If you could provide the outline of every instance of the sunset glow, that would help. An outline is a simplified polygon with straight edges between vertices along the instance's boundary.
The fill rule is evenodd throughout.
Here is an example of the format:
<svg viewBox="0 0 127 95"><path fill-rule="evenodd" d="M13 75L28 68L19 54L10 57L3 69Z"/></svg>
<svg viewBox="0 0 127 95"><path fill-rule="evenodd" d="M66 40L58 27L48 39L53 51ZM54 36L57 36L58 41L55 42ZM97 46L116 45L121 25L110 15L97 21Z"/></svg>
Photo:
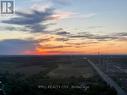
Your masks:
<svg viewBox="0 0 127 95"><path fill-rule="evenodd" d="M0 55L21 55L19 54L28 55L40 55L73 54L98 54L99 51L102 54L127 54L127 18L126 20L127 15L126 11L127 9L127 5L126 7L127 1L125 0L122 1L118 0L109 0L111 1L103 0L48 0L25 0L21 1L19 0L15 0L16 4L15 9L16 9L16 13L12 15L2 16L1 14L0 19Z"/></svg>

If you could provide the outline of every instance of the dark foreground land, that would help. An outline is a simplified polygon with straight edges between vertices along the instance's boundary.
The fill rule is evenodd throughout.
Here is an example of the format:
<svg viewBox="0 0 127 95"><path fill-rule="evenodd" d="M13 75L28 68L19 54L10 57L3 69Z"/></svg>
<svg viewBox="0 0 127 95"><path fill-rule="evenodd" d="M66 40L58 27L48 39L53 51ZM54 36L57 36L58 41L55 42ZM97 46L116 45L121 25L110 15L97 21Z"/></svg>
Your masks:
<svg viewBox="0 0 127 95"><path fill-rule="evenodd" d="M94 58L92 57L91 59L101 70L115 81L121 88L127 92L127 56L125 55L121 55L117 56L119 55L116 55L112 56L99 56L98 58L94 57Z"/></svg>
<svg viewBox="0 0 127 95"><path fill-rule="evenodd" d="M65 55L63 56L0 56L0 95L52 95L117 95L117 93L115 89L106 84L103 80L98 74L91 66L87 60L84 60L84 56L88 58L92 61L105 73L114 79L122 88L126 90L127 78L127 56L85 56ZM108 62L108 65L104 65L107 64ZM109 70L106 69L108 68Z"/></svg>

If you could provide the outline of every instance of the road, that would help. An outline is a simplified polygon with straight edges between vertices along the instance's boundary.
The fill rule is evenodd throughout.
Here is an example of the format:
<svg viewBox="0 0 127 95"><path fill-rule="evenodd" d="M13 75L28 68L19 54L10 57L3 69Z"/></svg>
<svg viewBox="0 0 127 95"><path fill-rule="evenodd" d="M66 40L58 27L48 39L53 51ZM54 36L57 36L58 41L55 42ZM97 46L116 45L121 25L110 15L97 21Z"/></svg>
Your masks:
<svg viewBox="0 0 127 95"><path fill-rule="evenodd" d="M100 70L90 59L86 58L83 59L86 59L89 63L97 72L104 81L112 87L114 87L116 90L118 94L119 95L127 95L127 94L124 90L119 87L117 83L113 81L110 77Z"/></svg>
<svg viewBox="0 0 127 95"><path fill-rule="evenodd" d="M115 68L122 72L127 73L127 71L126 71L118 66L117 65L113 65Z"/></svg>

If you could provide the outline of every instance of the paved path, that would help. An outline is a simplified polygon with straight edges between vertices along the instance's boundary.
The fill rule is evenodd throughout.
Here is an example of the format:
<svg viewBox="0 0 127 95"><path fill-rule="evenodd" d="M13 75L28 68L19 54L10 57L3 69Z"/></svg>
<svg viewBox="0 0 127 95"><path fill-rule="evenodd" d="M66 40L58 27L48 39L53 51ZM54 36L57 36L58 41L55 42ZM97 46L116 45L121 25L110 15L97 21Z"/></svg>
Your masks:
<svg viewBox="0 0 127 95"><path fill-rule="evenodd" d="M110 86L115 88L118 94L119 95L127 95L127 93L116 84L118 83L115 82L108 76L99 69L90 59L86 58L83 59L86 59L89 63L97 72L107 84L111 85Z"/></svg>

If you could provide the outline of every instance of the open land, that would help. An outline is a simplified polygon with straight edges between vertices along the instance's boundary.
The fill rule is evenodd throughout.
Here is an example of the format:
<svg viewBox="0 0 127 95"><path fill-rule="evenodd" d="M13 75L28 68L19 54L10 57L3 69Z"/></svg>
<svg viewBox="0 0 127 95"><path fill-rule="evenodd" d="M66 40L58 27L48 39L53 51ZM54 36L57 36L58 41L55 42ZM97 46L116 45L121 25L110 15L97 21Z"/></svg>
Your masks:
<svg viewBox="0 0 127 95"><path fill-rule="evenodd" d="M100 56L94 56L74 55L61 55L57 56L0 56L0 80L4 86L3 90L6 94L7 95L13 95L19 93L22 95L72 95L117 95L117 93L114 88L109 86L98 74L94 68L89 64L88 60L84 60L84 56L90 59L98 67L105 73L114 80L120 84L120 87L125 89L126 91L126 85L122 83L124 79L126 83L127 78L125 72L126 74L126 63L127 61L124 59L124 64L119 64L123 59L120 59L116 58L118 63L115 64L115 57L105 56L104 56L100 58ZM108 68L108 72L107 73L106 67ZM110 63L106 65L105 66L106 63Z"/></svg>

